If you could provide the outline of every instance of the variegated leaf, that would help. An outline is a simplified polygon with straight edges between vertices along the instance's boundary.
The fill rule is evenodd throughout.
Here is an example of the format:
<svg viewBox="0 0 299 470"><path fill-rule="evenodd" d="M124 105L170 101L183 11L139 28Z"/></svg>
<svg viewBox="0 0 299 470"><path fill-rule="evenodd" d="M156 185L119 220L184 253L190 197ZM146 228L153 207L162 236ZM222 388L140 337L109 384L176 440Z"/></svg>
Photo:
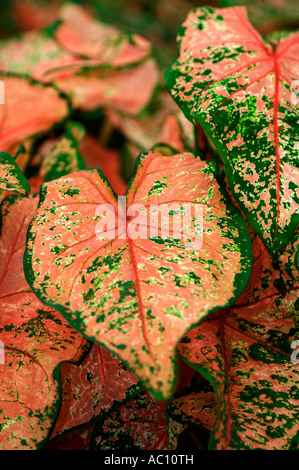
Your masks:
<svg viewBox="0 0 299 470"><path fill-rule="evenodd" d="M103 173L108 180L114 191L117 195L122 195L125 193L127 185L121 175L121 161L119 152L116 150L103 147L93 136L87 135L79 145L79 149L87 168L93 168L100 167Z"/></svg>
<svg viewBox="0 0 299 470"><path fill-rule="evenodd" d="M191 331L183 338L178 348L181 355L187 362L205 375L214 386L218 404L218 410L210 444L212 449L292 449L298 445L299 393L299 364L292 361L292 344L298 337L298 301L299 279L298 272L290 276L281 263L276 269L272 266L270 257L260 240L255 238L253 252L257 252L250 282L234 306L229 309L215 313Z"/></svg>
<svg viewBox="0 0 299 470"><path fill-rule="evenodd" d="M216 165L212 162L206 163L192 153L164 156L151 152L140 156L126 196L127 207L138 204L138 218L125 212L122 205L118 203L110 186L97 169L82 171L43 185L39 208L29 230L26 257L26 277L38 297L48 305L55 306L79 332L117 354L159 399L167 398L175 386L175 350L177 342L188 329L215 309L230 305L240 293L248 281L251 268L251 245L245 221L229 201L215 179ZM186 219L180 234L171 229L168 238L162 231L168 218L172 228L177 214L187 216L189 206L190 219ZM101 204L107 211L107 203L111 207L104 216L95 214ZM203 245L197 245L200 226L203 230ZM200 205L203 212L203 220L194 215ZM165 209L163 222L157 214ZM111 231L109 236L105 229L106 222ZM116 233L112 230L115 219ZM152 229L157 229L157 234L151 233Z"/></svg>
<svg viewBox="0 0 299 470"><path fill-rule="evenodd" d="M217 400L212 386L207 380L201 380L198 384L188 387L176 393L169 401L167 407L167 414L174 420L186 425L190 425L202 427L211 432L216 417L217 407Z"/></svg>
<svg viewBox="0 0 299 470"><path fill-rule="evenodd" d="M1 208L2 220L0 246L0 299L1 305L0 328L0 351L1 355L0 366L0 449L37 449L44 443L54 423L59 407L59 380L60 362L65 361L78 361L86 347L86 341L72 329L59 313L41 303L31 291L25 279L23 271L23 256L27 229L37 207L37 199L12 197L3 201Z"/></svg>
<svg viewBox="0 0 299 470"><path fill-rule="evenodd" d="M81 365L77 366L70 363L63 364L61 370L62 392L62 402L58 418L51 436L53 438L65 433L75 427L104 418L107 414L120 405L142 391L142 387L132 372L125 367L117 358L108 351L96 345L94 345Z"/></svg>
<svg viewBox="0 0 299 470"><path fill-rule="evenodd" d="M147 392L143 392L133 399L125 404L109 415L106 419L95 426L90 445L90 450L168 450L168 438L166 414L166 402L155 402ZM171 438L177 441L177 436L172 427ZM184 426L177 427L176 424L175 431L179 433L183 430ZM176 442L172 442L171 446L172 450L176 448Z"/></svg>
<svg viewBox="0 0 299 470"><path fill-rule="evenodd" d="M0 189L16 192L20 194L27 195L30 191L30 186L28 181L20 169L11 155L5 152L0 152Z"/></svg>
<svg viewBox="0 0 299 470"><path fill-rule="evenodd" d="M166 86L189 119L201 124L224 160L226 174L232 191L250 223L261 238L271 254L280 250L287 244L299 222L298 201L298 186L299 174L298 147L299 143L298 108L295 86L299 77L299 33L286 32L273 34L264 40L248 22L245 8L237 7L222 9L204 7L191 12L179 32L180 56L176 63L166 73Z"/></svg>

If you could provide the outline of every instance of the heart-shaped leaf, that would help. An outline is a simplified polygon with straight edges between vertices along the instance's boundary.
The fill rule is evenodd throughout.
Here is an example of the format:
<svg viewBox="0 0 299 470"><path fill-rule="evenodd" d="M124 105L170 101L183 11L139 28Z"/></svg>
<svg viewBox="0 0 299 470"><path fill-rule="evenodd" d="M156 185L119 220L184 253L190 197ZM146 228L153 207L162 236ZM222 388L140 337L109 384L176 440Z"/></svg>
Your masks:
<svg viewBox="0 0 299 470"><path fill-rule="evenodd" d="M138 381L131 371L126 368L117 358L108 351L94 344L91 350L80 366L78 366L68 363L63 364L61 370L62 392L62 402L59 415L52 433L51 438L64 433L75 427L101 419L114 409L140 392L142 388Z"/></svg>
<svg viewBox="0 0 299 470"><path fill-rule="evenodd" d="M218 405L217 415L210 444L212 449L284 449L295 448L298 439L299 399L298 387L299 383L298 364L292 360L292 342L298 337L298 293L299 287L298 270L296 276L290 276L284 269L282 264L275 270L271 264L271 258L258 238L255 238L253 253L257 252L250 282L234 306L229 309L214 314L188 333L179 344L179 352L184 359L208 378L215 388Z"/></svg>
<svg viewBox="0 0 299 470"><path fill-rule="evenodd" d="M9 191L13 191L25 195L29 194L30 190L30 186L28 181L18 166L13 158L9 154L4 152L0 152L0 188Z"/></svg>
<svg viewBox="0 0 299 470"><path fill-rule="evenodd" d="M1 208L2 217L0 247L0 291L1 305L0 328L1 352L0 373L0 449L34 449L41 446L51 430L59 408L59 380L60 362L65 361L78 361L86 347L86 341L72 329L59 313L41 303L31 291L25 279L23 271L23 255L27 229L37 207L37 198L20 198L12 197L3 201ZM5 355L3 359L3 346Z"/></svg>
<svg viewBox="0 0 299 470"><path fill-rule="evenodd" d="M175 385L175 348L178 340L189 328L214 310L231 304L248 282L251 268L251 244L244 219L229 201L215 179L216 164L204 162L192 153L164 156L152 152L140 156L127 192L126 203L132 214L124 213L123 207L118 203L110 186L97 169L81 171L42 186L40 205L29 231L25 265L26 277L38 297L48 305L55 306L78 331L117 354L159 399L167 398ZM172 228L175 214L187 213L180 240L174 230L168 234L161 232L168 217ZM203 243L201 248L189 243L199 225L203 227ZM103 222L110 224L112 239L97 225ZM154 220L158 213L157 203L166 209L166 215ZM118 215L117 234L113 235L113 211ZM106 208L108 203L110 208L105 217L96 215L97 209ZM133 213L135 204L142 205L138 222ZM203 221L199 221L195 213L199 205L203 212ZM157 228L157 236L149 231Z"/></svg>
<svg viewBox="0 0 299 470"><path fill-rule="evenodd" d="M3 82L5 91L5 104L0 104L0 150L7 150L12 146L18 144L27 138L48 130L66 118L69 112L69 106L68 102L64 96L52 86L48 85L44 85L25 77L7 73L0 73L0 80Z"/></svg>
<svg viewBox="0 0 299 470"><path fill-rule="evenodd" d="M298 202L298 187L299 175L298 148L299 142L298 109L294 100L294 85L299 78L299 33L286 33L274 34L263 40L247 20L245 7L237 7L222 9L204 7L191 12L179 31L180 55L178 61L166 73L166 86L189 119L201 124L224 160L226 174L231 189L251 225L262 239L271 254L280 250L287 244L299 223Z"/></svg>

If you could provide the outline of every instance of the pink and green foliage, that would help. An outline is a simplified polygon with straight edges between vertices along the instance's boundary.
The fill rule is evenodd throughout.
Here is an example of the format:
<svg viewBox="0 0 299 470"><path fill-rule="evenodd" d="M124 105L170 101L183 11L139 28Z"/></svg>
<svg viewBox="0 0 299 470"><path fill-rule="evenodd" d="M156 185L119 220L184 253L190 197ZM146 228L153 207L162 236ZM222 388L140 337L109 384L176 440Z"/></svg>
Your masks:
<svg viewBox="0 0 299 470"><path fill-rule="evenodd" d="M159 398L167 398L172 391L175 381L175 348L178 340L189 328L215 309L231 304L248 281L251 267L249 238L245 222L229 202L215 179L215 164L203 162L192 153L167 156L151 152L140 157L126 195L127 206L142 204L143 208L138 217L142 217L141 229L146 230L146 238L140 238L140 228L133 218L134 214L128 216L118 204L112 189L99 171L93 170L78 172L44 185L42 189L40 205L30 227L25 262L27 280L40 300L60 310L76 329L90 339L104 345L121 357L152 392ZM170 227L174 218L170 203L178 206L172 210L184 210L184 203L203 205L203 247L199 250L188 246L196 220L194 214L189 230L180 241L172 232L169 239L161 238L161 219L156 219L157 238L150 238L150 222L157 209L154 205L169 204ZM102 216L95 215L98 204L110 204L118 217L117 235L113 240L105 238L104 228L97 228ZM110 211L103 219L109 224Z"/></svg>
<svg viewBox="0 0 299 470"><path fill-rule="evenodd" d="M292 97L292 83L299 79L299 33L285 32L272 34L264 40L248 21L245 9L241 7L227 8L222 10L205 7L191 12L178 34L180 53L178 60L166 73L166 84L171 94L189 119L202 125L223 158L226 174L232 191L248 220L261 238L271 254L285 247L299 222L298 213L298 109Z"/></svg>
<svg viewBox="0 0 299 470"><path fill-rule="evenodd" d="M11 198L5 200L1 206L2 226L0 245L0 285L1 313L0 328L1 340L5 346L5 363L0 365L0 426L1 432L0 449L35 449L45 442L50 432L56 417L59 405L59 370L62 361L78 361L86 348L86 342L79 334L75 332L58 312L42 304L32 292L25 279L22 267L27 227L37 207L37 198Z"/></svg>
<svg viewBox="0 0 299 470"><path fill-rule="evenodd" d="M298 149L299 32L271 32L272 17L256 31L248 21L244 7L220 8L205 7L192 10L179 31L179 58L166 74L166 92L151 43L134 32L126 32L91 15L102 3L86 1L86 11L77 4L48 0L13 1L15 17L23 18L23 34L0 40L0 449L95 450L182 450L182 455L192 449L297 449L299 440L299 359L298 314L299 310ZM168 3L171 12L186 4L165 0L151 3L152 12ZM120 5L127 4L132 18L144 2L115 0ZM281 8L287 1L266 0L265 7ZM253 19L259 0L252 0L250 10ZM232 6L236 0L220 0Z"/></svg>
<svg viewBox="0 0 299 470"><path fill-rule="evenodd" d="M90 447L93 451L97 449L106 450L162 450L175 449L177 437L185 426L178 423L171 422L169 430L166 414L166 402L155 402L146 391L143 393L121 406L102 422L95 426L91 440Z"/></svg>
<svg viewBox="0 0 299 470"><path fill-rule="evenodd" d="M80 366L69 363L63 364L61 370L62 392L62 402L59 415L52 433L51 438L54 438L76 427L102 418L123 402L131 398L142 390L141 386L133 373L122 364L119 359L106 350L94 344L92 348Z"/></svg>
<svg viewBox="0 0 299 470"><path fill-rule="evenodd" d="M212 431L213 425L215 420L217 409L217 402L215 393L211 384L206 380L201 380L198 384L185 388L176 394L169 400L167 408L168 415L175 421L187 425L191 425L203 428L208 431Z"/></svg>
<svg viewBox="0 0 299 470"><path fill-rule="evenodd" d="M298 301L299 279L298 273L287 273L283 264L278 263L273 267L270 256L262 245L260 240L257 236L253 242L253 251L255 258L252 275L249 284L232 307L223 311L216 312L191 331L182 340L179 346L179 354L191 365L200 371L213 385L217 397L218 407L211 440L211 447L218 449L254 449L283 449L296 448L298 444L298 420L299 398L298 387L299 383L298 364L291 362L291 343L298 338ZM298 234L281 255L290 255L292 245L298 244Z"/></svg>
<svg viewBox="0 0 299 470"><path fill-rule="evenodd" d="M151 46L149 42L137 35L127 35L115 29L96 21L80 7L73 4L63 6L58 15L58 21L53 25L39 31L31 31L24 34L22 41L13 38L5 41L0 45L0 69L4 71L25 74L43 82L52 82L70 97L73 107L87 110L91 110L100 107L114 107L125 113L134 114L142 110L147 104L151 97L159 79L159 73L156 63L151 57Z"/></svg>
<svg viewBox="0 0 299 470"><path fill-rule="evenodd" d="M13 191L23 195L27 195L30 191L30 186L27 180L11 155L5 152L0 152L0 189L9 191Z"/></svg>
<svg viewBox="0 0 299 470"><path fill-rule="evenodd" d="M33 80L19 75L8 73L0 73L0 79L3 84L5 92L5 103L0 105L0 151L8 150L13 146L18 145L26 138L48 131L67 117L69 113L69 105L65 97L55 88L49 85L43 85Z"/></svg>

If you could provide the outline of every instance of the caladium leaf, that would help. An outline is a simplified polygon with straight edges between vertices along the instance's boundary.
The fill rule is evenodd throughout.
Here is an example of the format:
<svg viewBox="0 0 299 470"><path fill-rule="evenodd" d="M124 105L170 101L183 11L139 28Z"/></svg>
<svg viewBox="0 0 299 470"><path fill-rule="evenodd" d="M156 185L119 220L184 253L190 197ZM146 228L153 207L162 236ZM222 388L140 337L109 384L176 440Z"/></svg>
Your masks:
<svg viewBox="0 0 299 470"><path fill-rule="evenodd" d="M141 385L131 371L122 364L119 359L103 348L94 345L81 365L77 366L70 363L63 364L61 370L62 392L62 402L59 415L52 433L51 438L64 433L75 427L101 419L112 410L142 391Z"/></svg>
<svg viewBox="0 0 299 470"><path fill-rule="evenodd" d="M27 229L37 206L37 199L12 197L3 201L1 208L2 217L0 247L0 294L1 302L0 337L5 349L5 362L0 364L0 449L34 449L41 446L52 428L59 406L59 371L61 362L71 360L78 361L86 348L86 341L74 331L59 313L41 303L31 291L25 279L23 271L23 255Z"/></svg>
<svg viewBox="0 0 299 470"><path fill-rule="evenodd" d="M137 35L127 35L112 27L95 20L80 6L70 3L62 6L58 16L63 22L59 24L55 32L56 40L65 48L74 54L98 61L105 66L109 65L115 67L126 66L130 64L137 63L148 57L151 51L151 45L148 41Z"/></svg>
<svg viewBox="0 0 299 470"><path fill-rule="evenodd" d="M27 195L30 191L30 186L28 181L20 169L11 155L5 152L0 152L0 188L8 191L12 191L16 192L20 194Z"/></svg>
<svg viewBox="0 0 299 470"><path fill-rule="evenodd" d="M8 150L12 146L18 144L27 138L48 130L62 121L66 118L69 112L69 104L66 98L56 89L52 86L48 85L44 85L25 77L7 73L0 73L0 80L4 83L5 93L5 104L0 106L0 151Z"/></svg>
<svg viewBox="0 0 299 470"><path fill-rule="evenodd" d="M212 449L285 449L294 448L298 439L299 399L298 387L299 383L298 364L292 362L292 343L298 336L298 291L299 287L298 270L296 276L290 276L284 269L282 264L274 270L271 259L265 248L260 251L261 242L257 237L253 243L257 253L250 282L234 306L229 309L214 314L188 333L182 340L179 346L179 352L187 362L205 375L213 385L217 396L218 410L210 444Z"/></svg>
<svg viewBox="0 0 299 470"><path fill-rule="evenodd" d="M217 407L217 401L215 393L211 384L206 380L201 380L198 384L188 387L176 393L169 401L167 405L167 413L172 419L186 425L200 426L209 431L211 431L216 417Z"/></svg>
<svg viewBox="0 0 299 470"><path fill-rule="evenodd" d="M54 36L54 32L57 27L57 23L47 28L33 31L23 34L16 39L15 37L0 40L0 69L5 72L11 72L21 74L25 74L37 80L45 82L47 81L46 73L50 70L59 68L63 68L61 74L57 73L56 77L62 78L70 75L65 68L75 64L82 66L87 62L63 48L56 40Z"/></svg>
<svg viewBox="0 0 299 470"><path fill-rule="evenodd" d="M123 405L109 415L106 419L95 426L90 443L90 450L168 450L168 438L166 412L166 402L155 402L147 392L143 392L133 399ZM176 426L176 431L181 432L184 426ZM175 449L176 445L172 443L170 448ZM175 434L172 429L172 440ZM176 441L178 436L176 434Z"/></svg>
<svg viewBox="0 0 299 470"><path fill-rule="evenodd" d="M249 222L261 238L271 254L280 250L287 244L299 223L298 202L298 185L298 110L292 97L294 84L299 78L299 33L281 33L270 36L263 40L247 20L245 7L218 9L203 7L191 12L179 32L180 54L178 61L166 73L166 84L169 90L188 118L201 124L223 158L227 177L232 191Z"/></svg>
<svg viewBox="0 0 299 470"><path fill-rule="evenodd" d="M74 123L70 123L67 128L64 135L58 142L55 147L51 150L50 154L43 158L40 170L41 175L44 181L47 182L81 169L85 168L84 162L78 148L78 139L75 135L80 133L79 142L84 135L84 129L82 125Z"/></svg>
<svg viewBox="0 0 299 470"><path fill-rule="evenodd" d="M82 171L43 185L39 208L29 230L25 263L26 278L36 294L47 305L55 306L76 329L91 340L104 346L118 355L159 399L168 398L175 384L175 348L178 340L189 328L215 309L230 305L240 293L248 281L251 268L251 244L244 219L229 201L215 179L216 164L203 162L193 153L165 156L150 152L139 157L126 197L127 207L142 203L142 233L136 234L138 222L118 204L113 191L98 169ZM186 211L184 204L190 204L190 227L184 225L182 240L177 239L175 233L170 233L169 238L161 231L168 216L171 228L175 213ZM198 205L202 204L203 216L203 243L200 249L189 243L199 222L193 214ZM100 221L113 225L112 208L118 218L117 231L109 241L99 227ZM167 217L153 222L153 214L157 214L157 204L166 206ZM95 214L101 204L110 205L111 209L104 218ZM150 233L150 225L158 230L158 237Z"/></svg>

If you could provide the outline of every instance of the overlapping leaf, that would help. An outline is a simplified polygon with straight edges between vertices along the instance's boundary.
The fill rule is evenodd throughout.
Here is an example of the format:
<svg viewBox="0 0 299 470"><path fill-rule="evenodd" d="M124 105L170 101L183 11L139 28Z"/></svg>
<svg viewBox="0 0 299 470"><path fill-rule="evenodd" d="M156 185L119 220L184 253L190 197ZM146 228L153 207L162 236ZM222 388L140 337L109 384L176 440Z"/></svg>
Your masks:
<svg viewBox="0 0 299 470"><path fill-rule="evenodd" d="M93 19L81 6L70 3L62 6L58 16L63 21L58 26L55 32L55 36L58 42L66 49L77 55L92 59L103 65L109 65L115 67L125 66L139 62L146 58L150 54L151 48L151 44L146 40L136 34L131 36L122 33L114 27L102 23Z"/></svg>
<svg viewBox="0 0 299 470"><path fill-rule="evenodd" d="M79 148L87 168L91 168L100 167L103 173L108 180L112 188L117 195L123 195L126 190L126 184L120 174L121 168L121 162L119 153L117 150L105 148L92 136L86 136L80 144Z"/></svg>
<svg viewBox="0 0 299 470"><path fill-rule="evenodd" d="M225 7L240 6L240 5L245 6L248 10L248 14L249 18L262 34L264 34L275 28L280 29L284 29L289 25L293 25L299 22L299 4L290 0L281 0L278 2L274 0L220 0L220 5Z"/></svg>
<svg viewBox="0 0 299 470"><path fill-rule="evenodd" d="M78 170L84 169L85 165L82 157L79 151L78 146L84 135L84 129L81 125L74 123L68 124L68 126L63 137L58 142L48 155L43 158L40 170L40 174L45 182L53 180Z"/></svg>
<svg viewBox="0 0 299 470"><path fill-rule="evenodd" d="M262 239L270 253L277 252L287 244L299 222L298 207L298 140L298 108L293 98L294 84L299 78L299 33L285 33L273 34L264 41L247 20L245 7L218 9L204 7L191 12L179 32L180 58L166 74L166 85L174 98L190 120L199 122L204 128L224 160L227 177L232 191L250 223Z"/></svg>
<svg viewBox="0 0 299 470"><path fill-rule="evenodd" d="M217 396L218 410L211 441L211 448L222 449L286 449L295 448L298 444L298 419L299 399L298 386L299 382L298 365L291 362L292 343L298 336L298 295L299 285L298 272L288 275L282 263L274 269L271 263L271 259L265 248L260 251L261 242L257 237L254 241L254 251L259 253L255 258L252 276L250 282L234 306L229 309L214 314L188 333L182 340L179 346L179 353L194 367L201 370L213 385ZM291 250L287 246L285 253Z"/></svg>
<svg viewBox="0 0 299 470"><path fill-rule="evenodd" d="M44 1L28 0L13 0L12 5L12 14L14 19L19 25L23 29L28 30L40 28L50 24L55 20L58 12L60 1L58 0L53 0L45 2Z"/></svg>
<svg viewBox="0 0 299 470"><path fill-rule="evenodd" d="M109 120L116 129L120 130L123 135L132 143L136 146L137 150L133 155L134 160L142 150L151 148L158 143L168 144L178 152L182 152L195 149L194 136L194 126L184 116L182 112L178 110L176 105L169 95L164 92L159 94L158 103L158 109L154 112L149 109L140 116L129 116L114 109L110 108L106 110L106 114Z"/></svg>
<svg viewBox="0 0 299 470"><path fill-rule="evenodd" d="M205 163L192 153L164 156L151 152L140 156L126 198L127 208L136 203L144 205L136 220L133 213L129 217L118 203L110 186L97 169L78 172L43 186L39 208L30 228L26 256L26 277L38 297L45 303L58 309L80 333L116 353L158 398L168 397L175 384L175 349L177 342L186 331L214 309L230 305L248 282L251 266L251 247L245 221L229 202L215 179L216 166L213 162ZM175 231L170 231L169 238L160 237L168 216L171 228L176 214L185 212L184 204L190 204L191 216L190 224L183 227L181 241ZM203 243L200 249L190 242L199 226L203 226ZM169 204L162 222L153 220L159 213L155 204ZM113 223L112 210L117 214L116 233L107 234ZM195 217L195 208L202 203L203 222ZM101 204L110 207L106 214L96 215L96 211ZM150 225L158 230L158 238L150 234Z"/></svg>
<svg viewBox="0 0 299 470"><path fill-rule="evenodd" d="M170 447L175 450L179 433L185 428L177 423L171 423L175 428L175 432L172 427L171 438L173 442L169 443L167 426L166 411L166 402L155 402L146 391L139 395L119 408L108 416L103 422L97 424L94 429L90 444L90 450L166 450Z"/></svg>
<svg viewBox="0 0 299 470"><path fill-rule="evenodd" d="M129 36L95 21L79 6L71 5L66 5L62 8L61 15L63 22L59 22L43 30L29 32L17 39L13 38L0 42L0 70L26 74L43 82L53 82L71 98L74 107L86 110L92 110L102 106L113 106L125 112L136 113L143 109L148 103L157 84L159 77L158 69L154 60L150 58L151 50L150 43L136 34Z"/></svg>
<svg viewBox="0 0 299 470"><path fill-rule="evenodd" d="M69 112L69 106L67 100L53 87L48 85L46 86L22 76L15 75L8 73L0 73L0 80L4 83L5 93L5 104L0 106L0 151L4 151L15 145L20 143L28 137L50 130L53 126L64 120L67 116Z"/></svg>
<svg viewBox="0 0 299 470"><path fill-rule="evenodd" d="M25 279L23 271L23 256L27 227L36 209L38 199L13 197L4 201L1 206L2 220L0 247L0 294L1 304L0 337L5 349L5 362L0 364L0 449L34 449L41 446L49 434L57 414L59 403L59 364L63 361L78 361L86 346L86 341L72 329L58 312L42 304L31 291Z"/></svg>
<svg viewBox="0 0 299 470"><path fill-rule="evenodd" d="M73 428L102 418L123 402L128 400L141 391L142 388L135 376L116 357L106 350L94 344L91 350L81 365L78 366L68 363L63 364L61 370L62 392L62 402L58 418L51 436L53 438Z"/></svg>
<svg viewBox="0 0 299 470"><path fill-rule="evenodd" d="M10 154L4 152L0 152L0 188L8 191L12 191L16 192L20 194L27 195L30 191L30 186L26 178L21 171L13 158Z"/></svg>
<svg viewBox="0 0 299 470"><path fill-rule="evenodd" d="M217 408L217 400L212 386L207 380L202 380L197 384L186 388L180 391L173 396L168 403L167 408L167 412L172 419L186 425L200 426L209 431L211 431L215 420Z"/></svg>

